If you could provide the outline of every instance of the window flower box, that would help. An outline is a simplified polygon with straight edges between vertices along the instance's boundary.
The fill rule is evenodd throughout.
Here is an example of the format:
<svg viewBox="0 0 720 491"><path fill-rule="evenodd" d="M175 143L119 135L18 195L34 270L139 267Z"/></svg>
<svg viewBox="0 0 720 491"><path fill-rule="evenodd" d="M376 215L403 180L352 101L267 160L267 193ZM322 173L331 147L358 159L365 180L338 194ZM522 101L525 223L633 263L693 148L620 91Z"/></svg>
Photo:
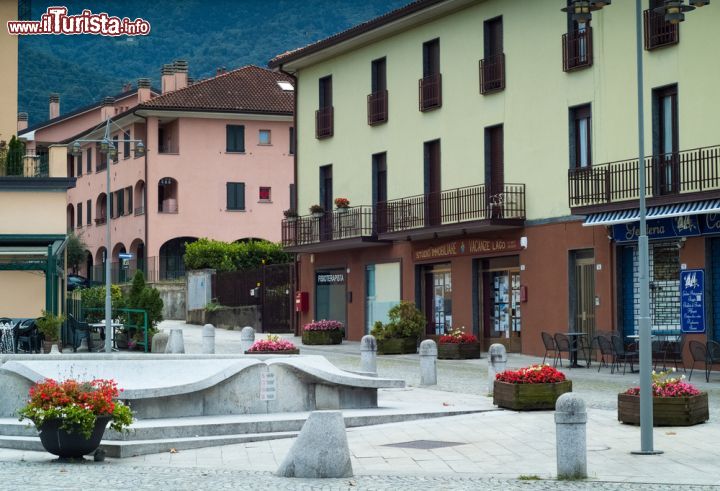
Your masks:
<svg viewBox="0 0 720 491"><path fill-rule="evenodd" d="M341 344L344 336L344 326L340 321L326 320L320 320L322 321L312 322L304 326L302 334L302 342L306 345L326 345Z"/></svg>
<svg viewBox="0 0 720 491"><path fill-rule="evenodd" d="M477 337L460 329L456 329L449 334L438 337L438 359L475 359L480 358L481 345L478 341Z"/></svg>
<svg viewBox="0 0 720 491"><path fill-rule="evenodd" d="M547 365L534 365L514 371L507 371L497 374L494 384L493 397L493 403L499 407L515 410L553 410L558 397L564 393L572 391L572 382L566 379L563 373Z"/></svg>

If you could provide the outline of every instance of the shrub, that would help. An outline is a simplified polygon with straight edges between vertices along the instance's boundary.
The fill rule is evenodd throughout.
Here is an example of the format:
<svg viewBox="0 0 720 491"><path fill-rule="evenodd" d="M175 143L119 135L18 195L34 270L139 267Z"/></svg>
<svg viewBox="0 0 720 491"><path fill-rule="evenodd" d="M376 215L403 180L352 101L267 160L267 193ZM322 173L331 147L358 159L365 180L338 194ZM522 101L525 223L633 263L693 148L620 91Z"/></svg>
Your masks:
<svg viewBox="0 0 720 491"><path fill-rule="evenodd" d="M106 291L104 286L99 286L81 290L81 298L83 309L103 309L105 305L105 295ZM125 307L125 300L121 288L117 285L111 285L111 299L113 308L116 309ZM92 310L86 313L85 320L89 322L94 322L104 318L104 310Z"/></svg>
<svg viewBox="0 0 720 491"><path fill-rule="evenodd" d="M60 328L65 319L64 315L56 315L43 309L42 313L42 317L38 318L35 322L38 329L42 334L45 341L53 342L58 340L60 335Z"/></svg>
<svg viewBox="0 0 720 491"><path fill-rule="evenodd" d="M5 161L5 167L6 175L11 176L23 176L23 165L24 143L14 136L13 135L9 143Z"/></svg>
<svg viewBox="0 0 720 491"><path fill-rule="evenodd" d="M377 321L370 333L378 340L398 338L418 338L425 331L426 325L426 320L424 314L416 307L414 303L403 301L390 309L388 313L390 321L386 324Z"/></svg>
<svg viewBox="0 0 720 491"><path fill-rule="evenodd" d="M149 334L153 332L153 327L159 322L163 320L162 311L164 304L157 289L146 285L143 272L139 269L135 274L131 288L127 300L127 306L130 308L147 310ZM140 326L143 320L141 314L132 314L133 324Z"/></svg>
<svg viewBox="0 0 720 491"><path fill-rule="evenodd" d="M199 269L210 268L222 272L226 271L245 270L257 268L264 264L275 264L286 263L291 260L291 256L283 251L280 245L265 241L253 241L230 243L203 238L193 243L187 245L184 260L187 269Z"/></svg>

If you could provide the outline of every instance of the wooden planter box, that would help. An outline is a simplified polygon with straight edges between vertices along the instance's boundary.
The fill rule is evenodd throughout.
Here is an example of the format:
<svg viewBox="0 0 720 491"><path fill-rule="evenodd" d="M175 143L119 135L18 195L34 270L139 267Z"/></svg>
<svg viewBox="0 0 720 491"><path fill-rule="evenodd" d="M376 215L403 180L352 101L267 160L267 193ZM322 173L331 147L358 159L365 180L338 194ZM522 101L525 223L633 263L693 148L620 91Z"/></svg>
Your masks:
<svg viewBox="0 0 720 491"><path fill-rule="evenodd" d="M441 344L438 344L438 359L476 359L480 358L481 347L480 343L445 343Z"/></svg>
<svg viewBox="0 0 720 491"><path fill-rule="evenodd" d="M392 338L394 339L378 340L377 343L377 350L378 354L412 354L417 352L417 338Z"/></svg>
<svg viewBox="0 0 720 491"><path fill-rule="evenodd" d="M293 349L295 350L275 351L245 351L244 353L247 355L292 355L299 354L299 349Z"/></svg>
<svg viewBox="0 0 720 491"><path fill-rule="evenodd" d="M343 339L343 330L331 330L329 331L303 331L302 336L302 343L306 345L330 345L341 344Z"/></svg>
<svg viewBox="0 0 720 491"><path fill-rule="evenodd" d="M691 426L707 421L709 417L708 394L704 392L697 396L665 398L653 397L653 426ZM621 393L618 397L618 420L625 424L640 425L640 396Z"/></svg>
<svg viewBox="0 0 720 491"><path fill-rule="evenodd" d="M572 382L568 380L556 383L538 384L512 384L495 380L494 384L493 399L493 403L499 407L516 410L540 410L555 409L555 404L558 397L564 393L572 391Z"/></svg>

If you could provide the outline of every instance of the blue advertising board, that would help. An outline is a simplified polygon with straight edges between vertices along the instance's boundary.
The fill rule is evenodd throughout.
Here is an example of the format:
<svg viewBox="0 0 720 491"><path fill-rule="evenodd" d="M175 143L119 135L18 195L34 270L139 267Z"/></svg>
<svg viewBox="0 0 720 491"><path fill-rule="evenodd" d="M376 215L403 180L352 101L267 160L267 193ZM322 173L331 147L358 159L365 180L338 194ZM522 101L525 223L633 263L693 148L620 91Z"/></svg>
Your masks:
<svg viewBox="0 0 720 491"><path fill-rule="evenodd" d="M681 329L683 333L705 333L705 327L704 288L704 271L700 269L681 271L680 279L681 321Z"/></svg>
<svg viewBox="0 0 720 491"><path fill-rule="evenodd" d="M688 237L720 233L720 214L716 213L702 215L686 215L678 217L666 218L651 220L647 220L647 235L650 240L657 239L666 239L678 237ZM640 234L639 221L630 223L616 224L612 226L612 234L613 238L617 243L637 241Z"/></svg>

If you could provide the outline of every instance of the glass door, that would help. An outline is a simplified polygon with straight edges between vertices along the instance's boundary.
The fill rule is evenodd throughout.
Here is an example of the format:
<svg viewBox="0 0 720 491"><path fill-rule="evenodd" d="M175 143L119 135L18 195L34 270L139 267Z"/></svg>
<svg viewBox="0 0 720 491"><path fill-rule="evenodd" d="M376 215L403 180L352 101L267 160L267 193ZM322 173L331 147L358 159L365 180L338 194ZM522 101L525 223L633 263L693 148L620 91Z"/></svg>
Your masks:
<svg viewBox="0 0 720 491"><path fill-rule="evenodd" d="M519 271L512 270L490 271L490 292L489 300L490 306L489 315L490 338L519 338L522 329L520 302L520 276Z"/></svg>
<svg viewBox="0 0 720 491"><path fill-rule="evenodd" d="M424 284L425 314L428 321L428 329L426 333L440 335L448 333L452 330L452 282L450 266L449 264L432 265L431 269L427 269L424 276Z"/></svg>

